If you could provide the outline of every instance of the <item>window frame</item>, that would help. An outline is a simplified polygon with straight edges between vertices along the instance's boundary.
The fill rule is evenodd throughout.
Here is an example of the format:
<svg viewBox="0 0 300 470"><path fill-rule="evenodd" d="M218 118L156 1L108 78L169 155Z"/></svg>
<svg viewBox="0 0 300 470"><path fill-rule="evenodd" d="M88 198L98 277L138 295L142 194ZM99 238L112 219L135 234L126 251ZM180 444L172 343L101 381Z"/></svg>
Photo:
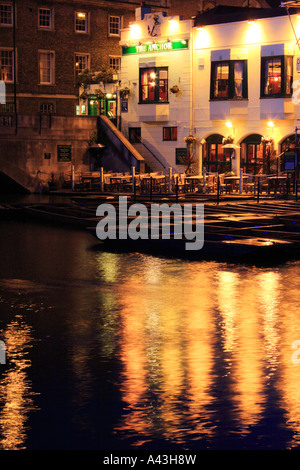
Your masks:
<svg viewBox="0 0 300 470"><path fill-rule="evenodd" d="M4 81L6 83L14 83L15 79L15 74L16 72L14 68L16 61L15 63L14 54L14 49L11 47L0 47L0 80ZM12 79L10 80L4 79L2 76L2 52L5 52L3 51L10 52L11 54L11 61Z"/></svg>
<svg viewBox="0 0 300 470"><path fill-rule="evenodd" d="M42 6L38 7L38 28L42 30L54 30L54 9L50 7L44 6L45 7ZM50 14L50 26L42 26L40 23L40 11L43 10L49 10Z"/></svg>
<svg viewBox="0 0 300 470"><path fill-rule="evenodd" d="M115 37L117 38L121 36L121 32L120 31L122 27L122 16L120 15L109 15L108 18L108 36L111 37ZM112 27L111 20L113 18L118 18L119 20L118 26L119 25L118 29L118 33L115 33L111 32L111 25Z"/></svg>
<svg viewBox="0 0 300 470"><path fill-rule="evenodd" d="M88 34L89 32L89 13L85 10L81 10L83 11L76 10L74 13L74 29L75 33L82 34ZM77 14L84 14L86 15L85 20L85 30L78 30L76 27Z"/></svg>
<svg viewBox="0 0 300 470"><path fill-rule="evenodd" d="M119 74L121 70L121 56L113 55L109 55L109 64L110 68L114 70L117 74ZM111 60L118 60L119 62L119 67L117 71L111 63Z"/></svg>
<svg viewBox="0 0 300 470"><path fill-rule="evenodd" d="M223 60L211 61L211 69L210 92L210 101L223 101L232 100L237 101L248 100L248 63L247 59L229 59L227 60ZM219 64L228 64L229 69L228 80L228 96L217 97L215 96L214 85L216 81L214 77L215 71L215 67ZM242 91L242 97L235 96L235 64L240 62L243 64L242 72L243 76Z"/></svg>
<svg viewBox="0 0 300 470"><path fill-rule="evenodd" d="M141 127L132 126L134 127L128 127L128 139L130 143L141 143ZM134 135L134 134L138 135L137 137L135 136Z"/></svg>
<svg viewBox="0 0 300 470"><path fill-rule="evenodd" d="M91 68L90 67L90 53L86 53L76 52L74 54L74 67L75 79L79 73L80 74L83 70ZM86 56L87 58L87 67L81 70L76 70L76 57L79 56Z"/></svg>
<svg viewBox="0 0 300 470"><path fill-rule="evenodd" d="M169 74L169 66L160 66L158 67L154 66L152 67L141 67L139 70L139 104L168 104L169 102L168 90ZM142 91L144 86L149 86L149 84L145 85L142 85L142 73L148 70L154 70L155 75L156 75L155 79L154 100L147 100L147 101L142 99L143 95L143 91ZM165 88L166 86L166 100L159 100L160 92L160 86L159 82L160 80L159 75L160 71L167 71L167 76L166 83Z"/></svg>
<svg viewBox="0 0 300 470"><path fill-rule="evenodd" d="M177 141L178 139L178 127L176 126L163 126L162 130L163 136L163 141ZM176 130L176 139L173 135L173 131ZM170 134L169 137L165 133L169 131Z"/></svg>
<svg viewBox="0 0 300 470"><path fill-rule="evenodd" d="M268 98L278 98L291 97L293 93L292 89L292 85L294 73L294 56L290 55L275 55L273 56L267 56L261 57L261 90L260 97L261 99ZM265 93L265 72L264 74L265 69L265 65L267 60L280 60L281 64L281 89L280 93L268 94ZM291 92L289 93L286 92L287 88L287 63L288 59L292 59L292 64L291 87Z"/></svg>
<svg viewBox="0 0 300 470"><path fill-rule="evenodd" d="M38 76L39 80L38 84L42 86L51 86L55 85L55 51L49 50L38 50L38 71L39 75ZM52 56L52 60L50 72L51 74L51 82L42 82L41 79L41 75L40 58L41 54L51 54Z"/></svg>
<svg viewBox="0 0 300 470"><path fill-rule="evenodd" d="M0 2L0 10L2 6L7 6L11 7L11 23L2 23L1 20L1 11L0 14L0 27L13 27L14 21L14 11L13 4L9 2Z"/></svg>

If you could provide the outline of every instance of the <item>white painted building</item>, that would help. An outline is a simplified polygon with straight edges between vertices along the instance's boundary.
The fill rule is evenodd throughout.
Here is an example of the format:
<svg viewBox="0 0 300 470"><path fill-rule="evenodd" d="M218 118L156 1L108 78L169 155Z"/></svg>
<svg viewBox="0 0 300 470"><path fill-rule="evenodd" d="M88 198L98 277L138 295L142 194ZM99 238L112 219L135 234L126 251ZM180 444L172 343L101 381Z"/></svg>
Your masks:
<svg viewBox="0 0 300 470"><path fill-rule="evenodd" d="M233 171L237 174L241 167L247 173L270 172L270 155L274 149L278 157L287 147L286 143L295 133L295 128L299 125L300 81L300 51L296 41L300 34L300 20L295 12L288 16L284 8L265 10L231 8L231 16L205 14L194 19L181 21L179 17L166 17L163 13L153 14L140 8L137 12L136 21L121 33L122 56L121 67L121 87L128 87L131 92L127 102L123 102L122 129L132 142L140 139L162 164L160 168L157 164L155 169L173 168L182 172L186 167L179 164L187 143L183 140L191 133L196 139L194 152L197 162L193 167L194 172L201 172L203 167L210 171ZM225 149L223 139L230 135L234 138L234 151ZM179 89L179 93L172 93L171 89L176 85Z"/></svg>

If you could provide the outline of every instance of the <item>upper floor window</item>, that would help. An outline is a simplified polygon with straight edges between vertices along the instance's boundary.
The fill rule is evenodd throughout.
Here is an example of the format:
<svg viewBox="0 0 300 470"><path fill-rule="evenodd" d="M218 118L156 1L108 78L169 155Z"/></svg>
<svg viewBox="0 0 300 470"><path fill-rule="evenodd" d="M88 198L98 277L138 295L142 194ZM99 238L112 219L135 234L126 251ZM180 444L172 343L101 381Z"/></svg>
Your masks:
<svg viewBox="0 0 300 470"><path fill-rule="evenodd" d="M44 51L39 53L39 83L49 85L54 84L54 53L52 52Z"/></svg>
<svg viewBox="0 0 300 470"><path fill-rule="evenodd" d="M261 97L275 97L292 96L293 69L293 57L289 56L274 56L270 57L263 57L261 60Z"/></svg>
<svg viewBox="0 0 300 470"><path fill-rule="evenodd" d="M211 100L224 99L244 99L248 97L247 74L247 60L230 60L226 61L211 62Z"/></svg>
<svg viewBox="0 0 300 470"><path fill-rule="evenodd" d="M140 103L159 103L168 101L168 67L163 67L157 68L157 67L150 68L140 68Z"/></svg>
<svg viewBox="0 0 300 470"><path fill-rule="evenodd" d="M121 57L117 56L110 56L109 59L110 64L110 68L114 70L117 73L119 73L121 68Z"/></svg>
<svg viewBox="0 0 300 470"><path fill-rule="evenodd" d="M81 33L87 33L88 31L88 14L85 12L75 12L75 31Z"/></svg>
<svg viewBox="0 0 300 470"><path fill-rule="evenodd" d="M0 72L1 74L0 79L6 82L13 82L14 80L14 53L12 49L1 49L0 52Z"/></svg>
<svg viewBox="0 0 300 470"><path fill-rule="evenodd" d="M76 53L75 56L75 74L77 75L83 72L84 70L89 69L90 58L89 54L82 53Z"/></svg>
<svg viewBox="0 0 300 470"><path fill-rule="evenodd" d="M109 16L109 35L112 36L120 36L121 21L121 17L119 16Z"/></svg>
<svg viewBox="0 0 300 470"><path fill-rule="evenodd" d="M38 22L40 28L45 29L53 29L53 14L52 9L48 8L39 8L38 19L39 24Z"/></svg>
<svg viewBox="0 0 300 470"><path fill-rule="evenodd" d="M13 7L11 4L1 3L0 6L0 25L3 26L13 26Z"/></svg>

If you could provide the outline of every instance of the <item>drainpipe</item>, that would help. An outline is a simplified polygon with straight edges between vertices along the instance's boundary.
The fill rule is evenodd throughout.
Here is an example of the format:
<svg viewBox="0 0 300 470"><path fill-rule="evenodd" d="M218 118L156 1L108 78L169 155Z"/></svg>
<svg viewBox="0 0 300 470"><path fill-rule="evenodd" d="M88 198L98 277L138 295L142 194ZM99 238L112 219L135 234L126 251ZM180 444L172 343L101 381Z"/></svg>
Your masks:
<svg viewBox="0 0 300 470"><path fill-rule="evenodd" d="M14 78L13 88L14 96L14 104L15 124L15 133L17 134L18 127L17 110L16 89L16 36L16 25L15 16L16 11L15 4L15 0L13 0L13 58Z"/></svg>

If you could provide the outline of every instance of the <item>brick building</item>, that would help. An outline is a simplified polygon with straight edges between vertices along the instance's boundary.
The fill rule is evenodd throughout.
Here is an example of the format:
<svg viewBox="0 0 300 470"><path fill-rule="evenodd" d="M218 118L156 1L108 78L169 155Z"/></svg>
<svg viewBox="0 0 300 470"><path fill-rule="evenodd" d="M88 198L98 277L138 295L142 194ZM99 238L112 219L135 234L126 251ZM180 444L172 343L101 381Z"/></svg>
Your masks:
<svg viewBox="0 0 300 470"><path fill-rule="evenodd" d="M3 0L0 4L0 15L1 79L6 82L7 92L7 103L5 110L12 111L16 100L16 112L29 114L50 112L59 115L74 115L78 92L75 83L76 74L85 68L97 71L103 66L119 69L120 63L120 49L119 45L120 29L127 26L134 17L135 4L131 1L73 0ZM155 2L161 7L166 1Z"/></svg>

